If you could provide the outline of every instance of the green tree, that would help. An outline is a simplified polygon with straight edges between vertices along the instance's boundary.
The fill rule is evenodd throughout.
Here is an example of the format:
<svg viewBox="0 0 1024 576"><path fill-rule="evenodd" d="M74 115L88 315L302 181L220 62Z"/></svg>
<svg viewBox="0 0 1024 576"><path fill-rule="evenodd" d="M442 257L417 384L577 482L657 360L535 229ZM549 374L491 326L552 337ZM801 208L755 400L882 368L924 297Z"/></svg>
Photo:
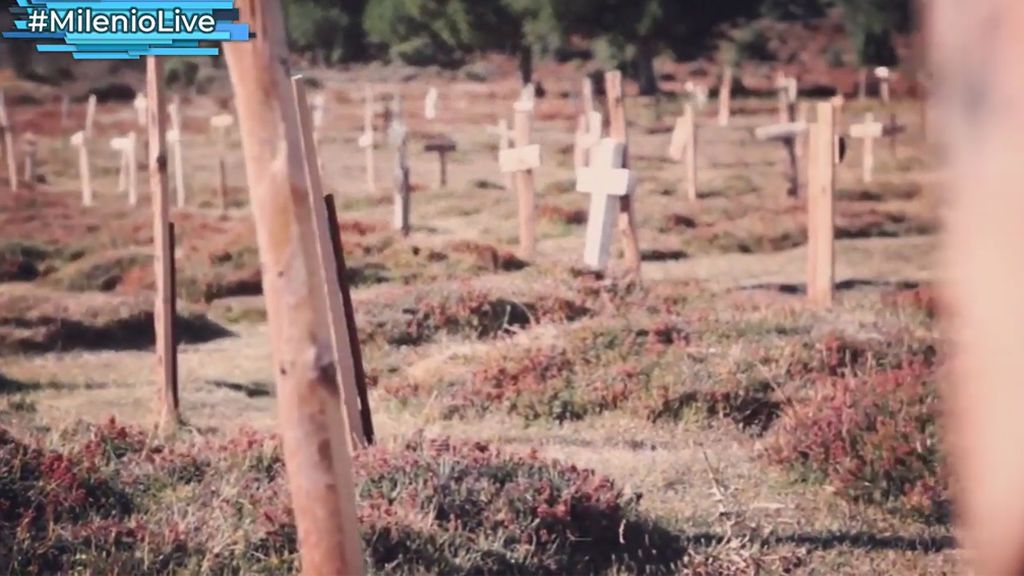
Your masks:
<svg viewBox="0 0 1024 576"><path fill-rule="evenodd" d="M362 25L363 13L365 9L365 0L286 0L284 4L286 15L289 39L292 50L313 55L315 61L321 64L334 64L344 61L358 60L366 56L365 36Z"/></svg>
<svg viewBox="0 0 1024 576"><path fill-rule="evenodd" d="M882 65L889 66L898 64L898 58L893 42L893 35L910 32L912 24L911 0L837 0L843 11L844 22L861 65Z"/></svg>

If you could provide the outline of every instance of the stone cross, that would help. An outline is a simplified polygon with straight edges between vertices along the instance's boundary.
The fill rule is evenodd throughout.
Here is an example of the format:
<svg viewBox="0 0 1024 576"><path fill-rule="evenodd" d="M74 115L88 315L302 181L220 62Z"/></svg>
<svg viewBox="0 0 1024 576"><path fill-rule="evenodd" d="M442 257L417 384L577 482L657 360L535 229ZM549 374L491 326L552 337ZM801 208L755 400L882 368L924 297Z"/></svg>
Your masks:
<svg viewBox="0 0 1024 576"><path fill-rule="evenodd" d="M617 199L632 194L636 186L635 177L631 171L622 167L625 161L625 144L610 138L605 138L592 150L589 166L581 168L577 171L576 191L590 194L590 205L584 254L585 265L602 272L607 266L610 245L619 211Z"/></svg>

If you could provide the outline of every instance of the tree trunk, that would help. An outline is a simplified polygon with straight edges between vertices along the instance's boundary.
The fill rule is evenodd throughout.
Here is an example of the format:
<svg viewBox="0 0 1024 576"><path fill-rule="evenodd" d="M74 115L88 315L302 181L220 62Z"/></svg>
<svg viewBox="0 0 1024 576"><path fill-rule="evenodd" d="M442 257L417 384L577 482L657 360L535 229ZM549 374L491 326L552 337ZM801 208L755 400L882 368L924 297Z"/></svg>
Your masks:
<svg viewBox="0 0 1024 576"><path fill-rule="evenodd" d="M636 76L636 80L639 86L640 95L647 96L655 95L658 91L658 86L654 63L655 52L652 47L646 45L642 45L638 47L634 63Z"/></svg>

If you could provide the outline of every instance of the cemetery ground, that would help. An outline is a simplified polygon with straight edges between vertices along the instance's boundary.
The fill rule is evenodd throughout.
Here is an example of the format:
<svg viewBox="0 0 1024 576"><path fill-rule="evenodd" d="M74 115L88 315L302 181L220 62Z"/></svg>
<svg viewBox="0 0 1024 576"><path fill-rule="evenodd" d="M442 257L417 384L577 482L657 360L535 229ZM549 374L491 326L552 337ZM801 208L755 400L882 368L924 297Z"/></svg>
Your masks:
<svg viewBox="0 0 1024 576"><path fill-rule="evenodd" d="M379 102L400 89L410 137L412 230L406 239L391 229L393 150L378 136L376 192L367 189L358 137L362 129L363 78L316 72L327 99L321 143L325 187L336 194L378 442L356 459L365 547L374 572L806 574L951 574L958 566L938 425L939 311L932 289L939 217L936 164L926 150L917 103L899 100L892 106L908 132L876 143L875 182L861 183L860 146L854 142L838 171L836 211L837 302L832 310L814 310L804 302L806 201L786 196L789 164L782 144L754 140L752 128L777 121L773 96L736 95L731 126L718 127L714 101L699 113L699 202L686 200L683 167L664 156L681 99L628 97L631 169L638 171L637 225L643 256L642 287L621 281L614 251L608 280L580 271L588 198L574 191L572 149L579 75L566 67L539 69L547 94L537 99L533 140L543 148L543 167L537 170L538 244L534 262L517 258L517 203L497 169L497 138L484 128L510 116L517 83L422 78L408 83L373 82ZM97 111L93 175L97 205L81 208L76 157L66 137L81 127L84 105L73 104L66 129L59 128L59 103L9 104L14 124L37 134L43 184L13 193L0 183L0 427L0 523L11 536L0 543L0 558L17 558L14 572L73 566L80 570L276 572L295 567L294 537L274 442L274 389L254 235L236 129L228 141L228 211L219 210L216 143L207 119L220 111L215 99L183 97L187 208L175 210L182 412L187 425L167 440L151 434L156 390L152 338L152 220L143 176L139 207L116 191L118 158L105 141L136 126L131 101L101 103ZM424 142L442 134L455 139L446 188L438 188L437 157L422 152ZM438 120L424 120L421 102L431 81L440 88ZM842 116L848 125L881 105L848 101Z"/></svg>

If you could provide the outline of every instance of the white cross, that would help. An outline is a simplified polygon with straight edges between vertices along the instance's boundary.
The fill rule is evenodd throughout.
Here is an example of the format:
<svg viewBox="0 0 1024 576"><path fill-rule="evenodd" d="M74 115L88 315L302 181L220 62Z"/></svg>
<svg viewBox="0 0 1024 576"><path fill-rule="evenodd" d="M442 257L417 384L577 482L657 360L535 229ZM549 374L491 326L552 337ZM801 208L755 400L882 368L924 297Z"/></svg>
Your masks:
<svg viewBox="0 0 1024 576"><path fill-rule="evenodd" d="M611 197L620 197L632 194L636 186L635 177L630 170L622 168L625 160L625 144L606 137L591 152L590 166L578 169L576 191L591 194L584 257L584 263L598 271L606 268L611 239L618 210Z"/></svg>
<svg viewBox="0 0 1024 576"><path fill-rule="evenodd" d="M855 124L850 126L849 132L850 138L863 139L862 177L864 183L869 183L873 181L874 161L874 140L883 136L885 132L885 128L883 124L875 122L873 114L867 112L863 124Z"/></svg>
<svg viewBox="0 0 1024 576"><path fill-rule="evenodd" d="M424 115L426 119L431 120L435 119L437 116L438 92L436 88L432 86L428 91L425 101Z"/></svg>
<svg viewBox="0 0 1024 576"><path fill-rule="evenodd" d="M776 140L792 138L798 135L805 134L808 130L808 126L807 122L798 122L782 123L760 127L755 129L754 134L758 140Z"/></svg>

